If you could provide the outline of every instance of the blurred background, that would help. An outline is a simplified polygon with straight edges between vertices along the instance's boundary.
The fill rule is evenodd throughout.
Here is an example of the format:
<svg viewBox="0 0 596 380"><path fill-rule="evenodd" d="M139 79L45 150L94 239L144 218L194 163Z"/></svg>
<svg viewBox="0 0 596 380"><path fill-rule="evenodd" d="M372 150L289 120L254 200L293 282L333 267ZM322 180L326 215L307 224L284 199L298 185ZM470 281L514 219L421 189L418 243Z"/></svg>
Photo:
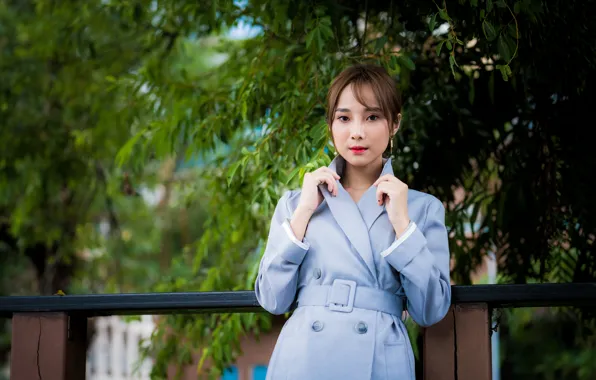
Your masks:
<svg viewBox="0 0 596 380"><path fill-rule="evenodd" d="M452 283L595 282L596 258L593 254L596 229L594 110L596 50L595 2L590 0L514 0L404 1L160 0L0 0L0 295L32 295L229 290L252 289L273 209L285 189L298 187L305 172L329 163L334 153L324 120L326 91L333 77L350 63L367 62L382 65L396 78L403 95L404 119L393 153L395 174L412 188L433 194L446 204L452 256ZM258 313L129 318L95 318L89 323L88 379L148 379L183 378L264 379L267 362L283 319ZM499 329L493 335L493 379L596 379L596 346L593 309L561 308L497 310L494 317ZM10 320L0 320L0 376L8 377L10 357ZM408 322L420 371L420 329Z"/></svg>

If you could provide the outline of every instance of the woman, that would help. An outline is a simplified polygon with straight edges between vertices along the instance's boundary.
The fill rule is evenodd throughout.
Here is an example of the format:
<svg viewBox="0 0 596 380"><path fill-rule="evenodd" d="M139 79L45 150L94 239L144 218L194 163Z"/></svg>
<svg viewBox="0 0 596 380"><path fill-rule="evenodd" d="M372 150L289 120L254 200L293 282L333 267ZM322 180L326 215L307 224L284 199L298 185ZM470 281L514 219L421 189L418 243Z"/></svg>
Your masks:
<svg viewBox="0 0 596 380"><path fill-rule="evenodd" d="M401 124L401 107L395 83L385 70L377 66L357 65L344 70L333 82L329 91L327 121L338 155L330 165L305 175L301 191L287 191L278 203L272 220L266 249L260 264L255 290L260 306L274 314L282 314L296 308L283 328L270 361L267 379L415 379L414 358L405 326L401 319L405 304L409 314L420 326L428 326L442 320L451 302L448 237L444 222L445 212L442 203L433 196L413 190L394 176L390 159L384 159L383 154Z"/></svg>

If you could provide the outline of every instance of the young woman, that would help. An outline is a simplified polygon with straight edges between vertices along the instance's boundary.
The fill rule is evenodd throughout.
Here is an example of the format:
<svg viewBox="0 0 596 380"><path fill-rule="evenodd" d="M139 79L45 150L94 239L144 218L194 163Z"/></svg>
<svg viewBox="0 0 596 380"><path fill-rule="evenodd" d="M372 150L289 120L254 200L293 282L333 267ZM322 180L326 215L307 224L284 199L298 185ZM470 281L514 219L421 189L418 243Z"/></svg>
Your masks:
<svg viewBox="0 0 596 380"><path fill-rule="evenodd" d="M255 289L261 307L274 314L281 314L296 308L283 328L270 361L267 379L284 379L415 379L414 358L405 326L401 318L406 302L409 315L421 326L428 326L442 320L451 302L448 237L444 223L445 211L441 202L431 195L412 190L394 175L390 159L383 158L383 154L401 125L401 105L395 83L382 67L358 65L344 70L333 82L329 91L327 121L338 155L328 167L322 167L305 176L301 190L289 191L282 196L274 212L265 253L261 261Z"/></svg>

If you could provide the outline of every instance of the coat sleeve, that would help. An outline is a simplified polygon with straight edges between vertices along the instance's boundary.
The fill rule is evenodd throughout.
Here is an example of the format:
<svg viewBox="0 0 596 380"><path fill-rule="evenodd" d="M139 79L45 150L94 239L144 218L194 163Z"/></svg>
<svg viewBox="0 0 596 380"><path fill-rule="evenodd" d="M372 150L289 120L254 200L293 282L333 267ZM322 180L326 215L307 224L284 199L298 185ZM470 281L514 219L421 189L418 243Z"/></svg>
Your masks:
<svg viewBox="0 0 596 380"><path fill-rule="evenodd" d="M382 254L392 267L400 272L400 277L408 302L408 312L416 323L422 326L430 326L442 320L448 311L451 303L450 268L450 259L448 235L445 223L445 210L443 204L433 196L427 207L426 219L421 230L413 221L403 234Z"/></svg>
<svg viewBox="0 0 596 380"><path fill-rule="evenodd" d="M296 295L298 276L298 270L309 248L308 242L297 240L291 228L289 221L293 213L290 203L291 192L286 192L279 201L275 209L270 228L264 254L261 260L255 284L255 291L258 302L263 308L273 314L282 314L289 311Z"/></svg>

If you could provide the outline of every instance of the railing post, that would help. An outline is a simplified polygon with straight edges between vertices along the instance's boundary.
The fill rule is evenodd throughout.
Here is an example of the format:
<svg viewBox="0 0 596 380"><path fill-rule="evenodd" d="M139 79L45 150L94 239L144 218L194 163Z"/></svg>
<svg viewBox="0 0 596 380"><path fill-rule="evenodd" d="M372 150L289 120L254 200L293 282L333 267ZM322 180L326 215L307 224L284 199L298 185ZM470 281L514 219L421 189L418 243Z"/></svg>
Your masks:
<svg viewBox="0 0 596 380"><path fill-rule="evenodd" d="M455 365L455 337L454 330L455 316L454 309L452 306L443 320L432 326L424 329L423 336L423 376L424 380L456 380Z"/></svg>
<svg viewBox="0 0 596 380"><path fill-rule="evenodd" d="M87 318L70 316L65 313L17 313L12 316L11 370L11 380L30 380L34 379L53 380L85 380L86 356Z"/></svg>
<svg viewBox="0 0 596 380"><path fill-rule="evenodd" d="M492 376L491 365L490 318L488 304L463 304L453 306L443 320L435 325L425 329L424 334L423 353L424 369L424 380L490 380Z"/></svg>

